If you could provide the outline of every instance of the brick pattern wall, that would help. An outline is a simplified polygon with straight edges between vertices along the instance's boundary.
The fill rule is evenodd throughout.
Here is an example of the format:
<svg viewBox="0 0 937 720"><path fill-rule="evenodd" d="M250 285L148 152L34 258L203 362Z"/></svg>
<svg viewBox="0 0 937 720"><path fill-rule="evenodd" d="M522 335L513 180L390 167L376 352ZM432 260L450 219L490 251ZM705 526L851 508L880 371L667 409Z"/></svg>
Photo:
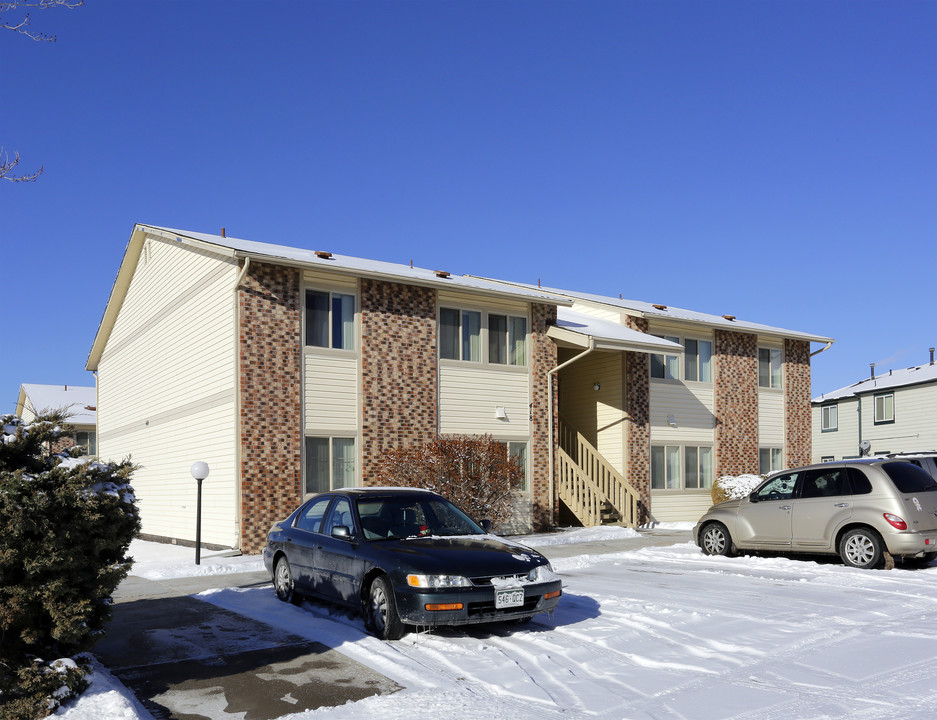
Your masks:
<svg viewBox="0 0 937 720"><path fill-rule="evenodd" d="M625 429L625 477L640 495L640 506L639 521L643 523L650 520L650 386L649 382L650 364L650 356L644 353L626 352L624 358L626 412ZM648 320L628 316L626 322L627 327L644 333L648 333Z"/></svg>
<svg viewBox="0 0 937 720"><path fill-rule="evenodd" d="M557 365L557 346L546 334L548 327L556 322L556 306L533 304L531 329L532 417L532 438L530 450L531 482L533 501L533 523L536 530L548 529L552 513L557 513L556 500L550 497L550 461L551 445L555 446L557 439L556 431L558 423L558 392L554 382L552 404L554 437L550 437L549 405L550 382L546 373Z"/></svg>
<svg viewBox="0 0 937 720"><path fill-rule="evenodd" d="M809 342L787 339L784 348L785 415L786 423L786 466L792 468L812 463L812 425L810 347Z"/></svg>
<svg viewBox="0 0 937 720"><path fill-rule="evenodd" d="M238 291L239 318L240 400L241 550L246 553L257 553L262 550L269 527L293 508L302 497L301 461L303 444L301 398L302 356L300 273L296 269L253 262Z"/></svg>
<svg viewBox="0 0 937 720"><path fill-rule="evenodd" d="M715 477L748 473L757 473L759 469L758 392L758 352L757 335L717 330L714 337L715 373L714 387L715 393L715 413L717 420L715 453L716 457Z"/></svg>
<svg viewBox="0 0 937 720"><path fill-rule="evenodd" d="M362 477L365 485L374 480L373 468L383 449L427 442L436 437L438 426L437 398L438 370L436 332L436 292L432 289L367 279L361 279L361 363Z"/></svg>

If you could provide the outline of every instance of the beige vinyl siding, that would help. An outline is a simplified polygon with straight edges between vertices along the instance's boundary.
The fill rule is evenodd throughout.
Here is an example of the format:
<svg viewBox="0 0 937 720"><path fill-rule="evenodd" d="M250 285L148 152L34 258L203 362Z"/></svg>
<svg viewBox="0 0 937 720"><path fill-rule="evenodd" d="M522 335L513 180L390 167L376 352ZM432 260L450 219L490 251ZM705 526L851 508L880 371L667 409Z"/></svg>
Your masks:
<svg viewBox="0 0 937 720"><path fill-rule="evenodd" d="M143 252L98 367L98 451L101 458L118 460L132 453L132 460L140 465L133 480L141 511L143 533L194 540L196 484L188 470L195 460L206 461L212 471L203 486L202 542L233 546L237 543L235 312L233 289L239 270L235 260L174 242L151 238L144 245Z"/></svg>
<svg viewBox="0 0 937 720"><path fill-rule="evenodd" d="M758 413L759 445L763 447L768 446L783 446L785 442L785 397L783 391L760 388L758 398Z"/></svg>
<svg viewBox="0 0 937 720"><path fill-rule="evenodd" d="M482 309L504 314L510 314L528 317L529 308L526 303L499 298L444 290L439 290L437 297L437 306L442 307L448 307L464 309Z"/></svg>
<svg viewBox="0 0 937 720"><path fill-rule="evenodd" d="M306 288L311 289L330 289L352 294L357 294L358 284L358 278L334 273L311 270L306 270L303 274L303 280Z"/></svg>
<svg viewBox="0 0 937 720"><path fill-rule="evenodd" d="M26 423L30 423L36 419L37 415L30 401L27 399L23 406L21 414L21 419Z"/></svg>
<svg viewBox="0 0 937 720"><path fill-rule="evenodd" d="M577 300L574 303L571 309L575 312L594 317L619 324L623 324L624 312L613 309L606 305L599 305Z"/></svg>
<svg viewBox="0 0 937 720"><path fill-rule="evenodd" d="M529 494L523 493L518 493L514 498L512 504L512 511L508 520L502 526L492 529L500 535L515 535L528 534L533 532L533 519L532 502Z"/></svg>
<svg viewBox="0 0 937 720"><path fill-rule="evenodd" d="M622 352L593 352L564 369L561 376L560 413L569 426L580 433L620 472L624 473L624 443L623 438L625 414L622 408ZM597 391L593 387L597 381L601 388ZM567 359L564 354L561 362Z"/></svg>
<svg viewBox="0 0 937 720"><path fill-rule="evenodd" d="M812 435L813 441L812 456L813 462L818 462L825 457L832 457L837 460L858 455L859 430L858 423L858 402L855 398L839 400L836 404L837 408L837 431L821 432L821 405L813 405L812 410Z"/></svg>
<svg viewBox="0 0 937 720"><path fill-rule="evenodd" d="M714 441L715 418L714 413L714 391L711 383L693 383L687 384L670 381L659 381L652 379L650 383L650 409L651 443L657 445L667 444L704 445L712 445ZM669 419L672 416L677 427L671 427Z"/></svg>
<svg viewBox="0 0 937 720"><path fill-rule="evenodd" d="M679 492L651 491L651 515L653 520L659 522L696 522L712 505L711 494L708 490L704 491L697 490Z"/></svg>
<svg viewBox="0 0 937 720"><path fill-rule="evenodd" d="M349 437L358 434L358 358L345 353L329 352L317 352L307 348L304 359L304 425L306 435L324 434L329 435L342 434Z"/></svg>
<svg viewBox="0 0 937 720"><path fill-rule="evenodd" d="M862 395L862 416L863 428L862 439L872 442L872 452L905 452L937 449L937 384L931 383L923 385L909 386L894 389L894 422L878 425L874 424L874 395L892 392L892 389L884 389L879 393Z"/></svg>
<svg viewBox="0 0 937 720"><path fill-rule="evenodd" d="M440 363L439 372L439 433L444 434L491 434L498 440L519 439L528 439L530 434L529 412L530 394L530 378L526 369L511 369L462 364L452 365ZM506 420L496 418L496 410L499 406L505 408Z"/></svg>

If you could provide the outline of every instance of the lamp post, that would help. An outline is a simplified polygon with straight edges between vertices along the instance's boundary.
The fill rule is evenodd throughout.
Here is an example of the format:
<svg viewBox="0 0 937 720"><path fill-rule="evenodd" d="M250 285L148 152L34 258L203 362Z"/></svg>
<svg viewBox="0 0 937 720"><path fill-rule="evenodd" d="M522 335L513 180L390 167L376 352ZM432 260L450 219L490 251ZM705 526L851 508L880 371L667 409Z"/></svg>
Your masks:
<svg viewBox="0 0 937 720"><path fill-rule="evenodd" d="M201 516L202 496L202 483L209 473L209 468L206 462L198 461L192 464L190 471L192 476L197 482L197 512L195 549L196 547L195 564L200 565Z"/></svg>

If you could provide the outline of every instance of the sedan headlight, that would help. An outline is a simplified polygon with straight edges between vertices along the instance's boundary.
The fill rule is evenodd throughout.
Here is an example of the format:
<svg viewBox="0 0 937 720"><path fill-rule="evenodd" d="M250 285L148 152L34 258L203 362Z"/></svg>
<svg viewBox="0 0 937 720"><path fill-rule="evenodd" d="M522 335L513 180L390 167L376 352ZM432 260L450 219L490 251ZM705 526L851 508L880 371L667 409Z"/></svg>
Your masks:
<svg viewBox="0 0 937 720"><path fill-rule="evenodd" d="M553 570L551 565L548 562L547 564L536 567L529 572L527 576L528 581L535 583L546 582L559 579Z"/></svg>
<svg viewBox="0 0 937 720"><path fill-rule="evenodd" d="M412 587L431 589L456 588L471 587L471 583L465 576L445 575L437 575L407 574L407 584Z"/></svg>

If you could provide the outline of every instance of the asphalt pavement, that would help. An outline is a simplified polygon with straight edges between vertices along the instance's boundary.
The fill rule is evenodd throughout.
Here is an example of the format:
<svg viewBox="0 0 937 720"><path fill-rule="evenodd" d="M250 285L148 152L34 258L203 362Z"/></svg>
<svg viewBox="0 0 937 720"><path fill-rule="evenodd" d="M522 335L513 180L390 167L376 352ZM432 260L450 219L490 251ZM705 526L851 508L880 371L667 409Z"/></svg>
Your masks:
<svg viewBox="0 0 937 720"><path fill-rule="evenodd" d="M100 661L129 688L157 720L271 720L290 714L402 690L395 682L330 648L192 597L208 589L270 587L270 579L266 571L154 581L134 576L126 577L114 594L115 604L107 635L93 650ZM653 529L640 532L638 537L563 545L550 545L537 548L549 558L619 552L655 545L669 545L690 541L690 531Z"/></svg>

